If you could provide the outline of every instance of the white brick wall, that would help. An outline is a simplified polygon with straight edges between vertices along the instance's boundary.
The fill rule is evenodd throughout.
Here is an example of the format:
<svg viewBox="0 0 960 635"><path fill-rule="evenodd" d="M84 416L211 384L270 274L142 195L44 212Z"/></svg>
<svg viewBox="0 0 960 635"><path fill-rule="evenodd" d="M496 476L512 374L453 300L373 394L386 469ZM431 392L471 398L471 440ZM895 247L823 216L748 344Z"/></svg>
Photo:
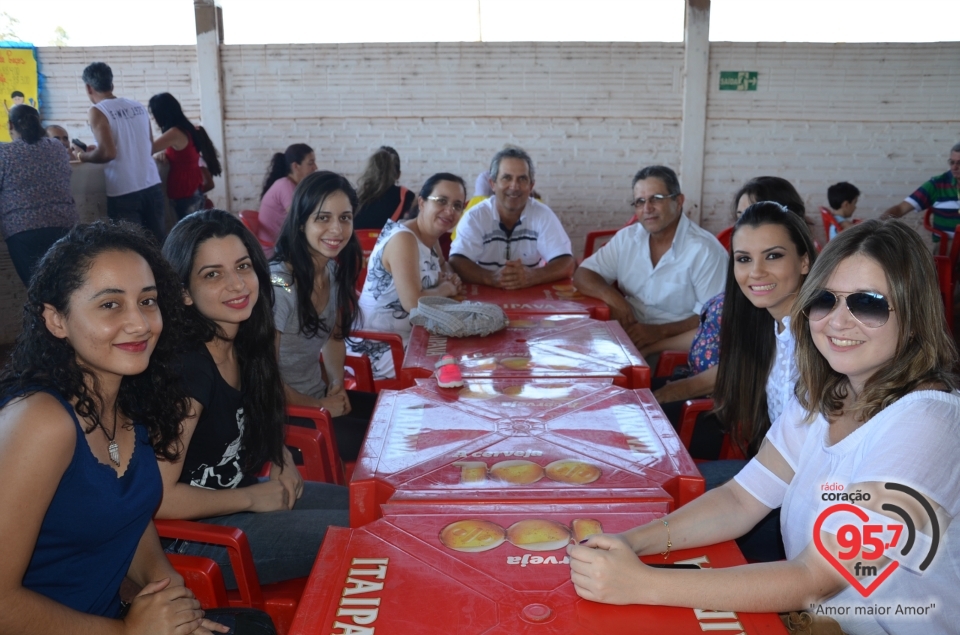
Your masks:
<svg viewBox="0 0 960 635"><path fill-rule="evenodd" d="M504 143L518 144L530 152L537 168L537 190L560 213L579 251L586 232L599 227L621 225L630 214L626 206L631 175L642 165L653 162L678 163L679 121L682 96L682 44L445 43L441 44L380 44L225 46L222 50L226 95L226 132L231 183L231 205L233 209L257 208L261 184L270 156L292 143L305 142L315 148L319 165L358 178L369 155L382 144L394 146L402 157L402 182L413 189L438 170L459 173L470 185Z"/></svg>
<svg viewBox="0 0 960 635"><path fill-rule="evenodd" d="M955 62L960 54L959 43L915 44L762 44L716 43L711 46L711 70L706 147L703 226L715 232L729 225L733 194L746 179L767 173L789 179L803 196L821 239L822 228L816 208L826 204L826 187L843 179L856 184L862 192L856 217L873 218L902 199L930 176L944 172L949 148L960 139L960 111L956 103L960 71ZM759 72L757 92L718 91L720 70L750 70ZM922 219L917 215L906 219L919 227Z"/></svg>
<svg viewBox="0 0 960 635"><path fill-rule="evenodd" d="M579 252L587 230L620 226L628 216L629 182L636 169L655 162L678 166L682 93L682 45L670 43L415 43L393 44L226 46L222 48L230 193L216 191L233 211L257 207L260 184L271 154L301 140L316 147L319 165L357 178L369 154L381 144L396 146L403 160L403 184L416 189L429 174L443 170L460 173L470 184L504 142L528 148L537 165L537 189L559 214ZM960 139L960 113L955 102L960 79L960 42L929 44L711 44L702 224L714 232L728 225L732 195L746 179L765 173L792 180L813 212L824 200L827 185L848 179L863 190L858 217L872 217L903 198L925 179L946 170L947 150ZM114 67L117 94L147 101L155 92L170 91L181 101L188 116L199 122L197 70L194 48L189 47L41 48L38 55L47 86L42 95L45 120L66 125L73 136L90 139L85 121L89 103L79 76L86 63L100 59ZM18 327L22 291L4 247L0 247L0 341L11 341ZM759 90L745 93L718 91L719 70L758 70Z"/></svg>

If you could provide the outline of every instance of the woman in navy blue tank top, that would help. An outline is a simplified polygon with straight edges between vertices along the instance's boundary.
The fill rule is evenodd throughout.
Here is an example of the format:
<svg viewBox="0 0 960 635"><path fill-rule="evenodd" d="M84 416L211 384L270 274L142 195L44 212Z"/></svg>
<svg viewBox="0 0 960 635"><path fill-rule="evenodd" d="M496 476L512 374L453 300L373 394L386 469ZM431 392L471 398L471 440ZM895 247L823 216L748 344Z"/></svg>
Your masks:
<svg viewBox="0 0 960 635"><path fill-rule="evenodd" d="M151 239L139 228L96 223L75 228L47 252L30 283L21 335L0 379L0 522L0 633L208 634L227 630L205 619L198 603L164 556L151 519L162 491L156 456L175 457L178 425L189 405L170 363L172 342L163 321L176 322L180 311L179 284ZM119 587L125 576L142 588L121 621Z"/></svg>

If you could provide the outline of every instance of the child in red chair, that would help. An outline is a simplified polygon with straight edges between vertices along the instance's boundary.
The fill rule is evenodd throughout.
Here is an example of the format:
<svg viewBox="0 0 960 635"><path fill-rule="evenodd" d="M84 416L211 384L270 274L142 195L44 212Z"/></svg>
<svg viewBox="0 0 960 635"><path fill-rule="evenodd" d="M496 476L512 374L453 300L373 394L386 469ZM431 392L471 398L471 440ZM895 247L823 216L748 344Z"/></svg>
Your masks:
<svg viewBox="0 0 960 635"><path fill-rule="evenodd" d="M833 216L834 221L840 226L840 230L847 229L855 223L851 218L855 212L860 194L860 190L849 182L840 182L828 187L827 196L830 207L829 213ZM827 241L832 240L837 234L839 230L832 223L828 230Z"/></svg>

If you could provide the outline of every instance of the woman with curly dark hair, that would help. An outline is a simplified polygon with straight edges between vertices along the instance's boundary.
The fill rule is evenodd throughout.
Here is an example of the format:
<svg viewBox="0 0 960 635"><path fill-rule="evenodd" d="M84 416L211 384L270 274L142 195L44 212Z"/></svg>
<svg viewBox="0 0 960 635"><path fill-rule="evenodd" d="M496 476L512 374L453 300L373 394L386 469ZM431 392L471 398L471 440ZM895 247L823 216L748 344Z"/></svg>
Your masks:
<svg viewBox="0 0 960 635"><path fill-rule="evenodd" d="M190 407L172 364L173 338L181 312L179 283L146 231L134 226L98 223L75 227L46 253L32 278L20 336L0 380L0 519L0 542L5 548L0 564L0 633L153 633L209 633L209 629L226 631L205 620L196 600L164 556L151 519L163 493L156 457L177 458L177 430ZM119 587L125 575L143 588L120 623Z"/></svg>
<svg viewBox="0 0 960 635"><path fill-rule="evenodd" d="M165 495L157 517L176 519L201 519L208 523L239 527L248 535L260 582L271 583L308 575L328 525L348 526L348 493L345 487L321 483L304 483L284 443L284 389L277 362L268 265L255 237L229 212L213 209L190 214L176 225L167 238L162 251L179 275L184 292L187 350L182 357L183 379L191 398L191 415L183 421L180 442L183 458L160 463ZM229 589L237 586L226 549L202 543L177 543L167 549L216 559ZM260 482L256 474L270 462L270 477Z"/></svg>
<svg viewBox="0 0 960 635"><path fill-rule="evenodd" d="M285 386L287 400L290 404L327 408L333 417L334 433L341 458L349 462L357 457L375 404L375 396L369 393L346 391L343 384L346 349L345 342L359 313L356 283L362 260L362 250L353 230L354 211L359 207L356 192L347 179L333 172L321 171L307 176L298 186L276 245L276 254L270 270L275 299L274 312L278 342L280 368ZM317 361L322 352L323 367Z"/></svg>

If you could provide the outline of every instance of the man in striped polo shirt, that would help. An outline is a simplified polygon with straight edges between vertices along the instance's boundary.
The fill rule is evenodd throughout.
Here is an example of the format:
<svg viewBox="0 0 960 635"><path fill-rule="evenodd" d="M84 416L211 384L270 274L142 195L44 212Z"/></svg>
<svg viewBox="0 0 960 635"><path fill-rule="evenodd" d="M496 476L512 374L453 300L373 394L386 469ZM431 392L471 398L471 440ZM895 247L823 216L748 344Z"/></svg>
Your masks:
<svg viewBox="0 0 960 635"><path fill-rule="evenodd" d="M510 289L521 289L570 277L575 267L570 240L555 213L548 206L530 197L534 186L534 167L529 155L520 148L509 146L496 154L491 163L490 182L495 195L466 211L457 228L450 252L450 264L464 282Z"/></svg>
<svg viewBox="0 0 960 635"><path fill-rule="evenodd" d="M943 174L933 177L922 185L902 202L885 211L881 218L898 218L912 211L922 212L929 208L933 209L933 227L953 234L960 222L960 189L957 184L960 179L960 142L951 147L949 158L949 170Z"/></svg>

